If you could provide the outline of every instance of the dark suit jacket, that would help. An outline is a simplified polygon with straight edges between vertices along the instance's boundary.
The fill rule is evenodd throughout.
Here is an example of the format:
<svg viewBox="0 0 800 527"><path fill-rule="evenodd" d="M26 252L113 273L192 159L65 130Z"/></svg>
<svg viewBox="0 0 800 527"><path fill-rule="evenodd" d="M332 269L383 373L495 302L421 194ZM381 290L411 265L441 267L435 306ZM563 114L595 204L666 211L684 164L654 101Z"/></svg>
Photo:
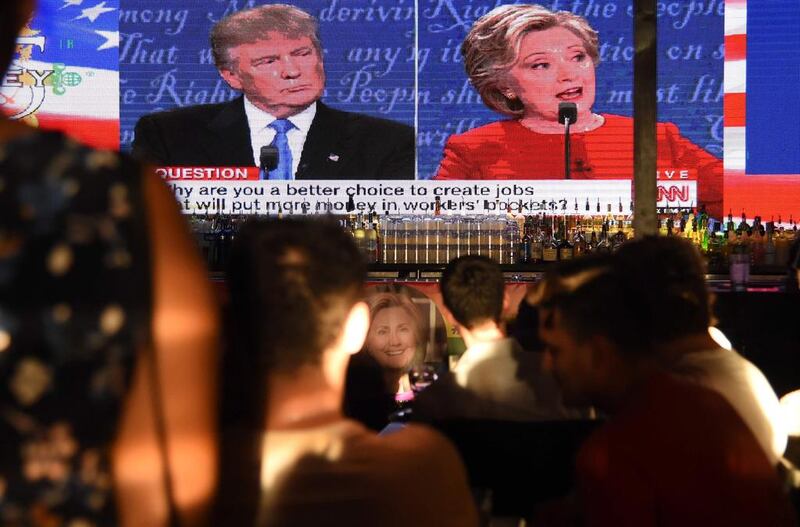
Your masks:
<svg viewBox="0 0 800 527"><path fill-rule="evenodd" d="M396 122L337 110L318 102L316 113L304 145L296 179L414 179L415 154L413 128ZM193 106L143 116L136 125L132 154L142 160L162 166L253 166L254 162L249 128L244 108L243 97L227 103Z"/></svg>

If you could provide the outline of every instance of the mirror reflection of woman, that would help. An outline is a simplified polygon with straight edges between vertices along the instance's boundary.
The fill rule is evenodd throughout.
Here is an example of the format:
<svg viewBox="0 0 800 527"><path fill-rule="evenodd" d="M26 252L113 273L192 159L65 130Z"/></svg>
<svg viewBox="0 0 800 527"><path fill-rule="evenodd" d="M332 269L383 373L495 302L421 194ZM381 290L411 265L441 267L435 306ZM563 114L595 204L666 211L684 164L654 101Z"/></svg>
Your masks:
<svg viewBox="0 0 800 527"><path fill-rule="evenodd" d="M538 5L501 5L476 21L463 43L461 49L468 78L489 108L509 118L491 123L450 137L435 179L562 179L564 175L564 126L558 122L558 106L562 101L577 104L578 119L571 128L572 144L572 179L631 179L633 175L633 119L625 116L595 113L593 107L596 101L596 68L599 62L598 35L584 18L565 11L554 12ZM657 168L662 169L697 169L698 199L714 217L722 217L722 162L681 135L677 127L670 123L658 123L657 128Z"/></svg>
<svg viewBox="0 0 800 527"><path fill-rule="evenodd" d="M405 393L410 391L407 374L413 365L422 363L425 355L425 335L424 324L420 311L408 296L394 293L376 293L367 299L370 309L371 323L365 344L365 351L378 362L383 369L387 387L392 393Z"/></svg>

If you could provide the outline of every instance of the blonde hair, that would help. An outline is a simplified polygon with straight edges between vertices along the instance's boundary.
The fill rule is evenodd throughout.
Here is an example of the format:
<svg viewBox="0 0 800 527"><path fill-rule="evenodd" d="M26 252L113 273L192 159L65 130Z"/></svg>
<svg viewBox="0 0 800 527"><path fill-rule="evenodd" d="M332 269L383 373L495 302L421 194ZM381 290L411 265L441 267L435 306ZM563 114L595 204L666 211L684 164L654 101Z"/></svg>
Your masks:
<svg viewBox="0 0 800 527"><path fill-rule="evenodd" d="M487 106L500 113L514 117L522 116L525 111L519 99L507 97L501 86L503 77L518 59L522 39L528 32L545 30L555 27L561 27L570 31L580 38L585 48L595 65L599 62L598 43L598 34L591 27L585 18L566 11L553 12L542 6L534 4L522 4L518 5L504 5L497 7L476 21L461 46L461 52L464 58L465 68L471 82Z"/></svg>
<svg viewBox="0 0 800 527"><path fill-rule="evenodd" d="M217 22L213 28L210 37L212 53L216 67L220 70L235 70L237 65L233 64L229 53L230 49L240 45L253 43L266 38L268 33L275 32L291 38L309 37L321 58L322 49L319 37L319 25L317 19L305 11L293 6L284 4L272 4L257 7L236 12Z"/></svg>
<svg viewBox="0 0 800 527"><path fill-rule="evenodd" d="M427 325L419 309L408 295L389 292L381 292L368 295L366 301L369 307L370 315L370 320L373 321L379 312L385 309L392 308L400 308L411 317L414 326L413 331L415 337L416 347L415 355L410 364L416 364L422 362L425 356L427 347Z"/></svg>

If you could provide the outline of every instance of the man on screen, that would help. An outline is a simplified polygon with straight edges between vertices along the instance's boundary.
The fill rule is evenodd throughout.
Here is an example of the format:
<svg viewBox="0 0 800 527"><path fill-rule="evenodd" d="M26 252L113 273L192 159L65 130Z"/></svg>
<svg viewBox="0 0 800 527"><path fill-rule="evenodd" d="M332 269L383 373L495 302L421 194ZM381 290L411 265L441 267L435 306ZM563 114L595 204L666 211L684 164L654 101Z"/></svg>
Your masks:
<svg viewBox="0 0 800 527"><path fill-rule="evenodd" d="M413 179L415 159L413 128L399 123L333 109L320 102L325 87L325 74L317 19L292 5L273 4L240 11L222 19L211 30L211 45L215 63L223 79L234 89L242 92L243 96L227 103L195 106L143 116L136 125L133 155L161 165L244 166L262 166L262 147L270 146L279 159L266 177L276 179Z"/></svg>

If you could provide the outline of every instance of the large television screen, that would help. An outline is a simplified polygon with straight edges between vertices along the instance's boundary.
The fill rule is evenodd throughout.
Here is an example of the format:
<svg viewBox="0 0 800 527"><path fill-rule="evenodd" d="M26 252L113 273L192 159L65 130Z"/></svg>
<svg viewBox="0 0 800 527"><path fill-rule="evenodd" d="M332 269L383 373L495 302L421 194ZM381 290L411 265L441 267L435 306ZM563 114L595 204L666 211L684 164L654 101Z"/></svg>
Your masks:
<svg viewBox="0 0 800 527"><path fill-rule="evenodd" d="M64 130L87 144L134 153L156 165L187 213L343 212L354 201L361 210L402 214L432 211L433 200L446 211L466 213L561 211L601 212L630 208L632 175L633 5L631 0L547 0L537 7L502 1L404 0L297 0L288 9L255 0L40 0L39 11L20 38L17 59L2 83L3 111L40 128ZM800 82L800 5L794 0L658 1L658 205L668 207L705 205L712 216L747 213L786 220L800 216L800 102L793 94ZM569 164L565 160L565 129L558 116L560 103L575 104L575 118L571 119ZM209 36L216 29L216 54Z"/></svg>

